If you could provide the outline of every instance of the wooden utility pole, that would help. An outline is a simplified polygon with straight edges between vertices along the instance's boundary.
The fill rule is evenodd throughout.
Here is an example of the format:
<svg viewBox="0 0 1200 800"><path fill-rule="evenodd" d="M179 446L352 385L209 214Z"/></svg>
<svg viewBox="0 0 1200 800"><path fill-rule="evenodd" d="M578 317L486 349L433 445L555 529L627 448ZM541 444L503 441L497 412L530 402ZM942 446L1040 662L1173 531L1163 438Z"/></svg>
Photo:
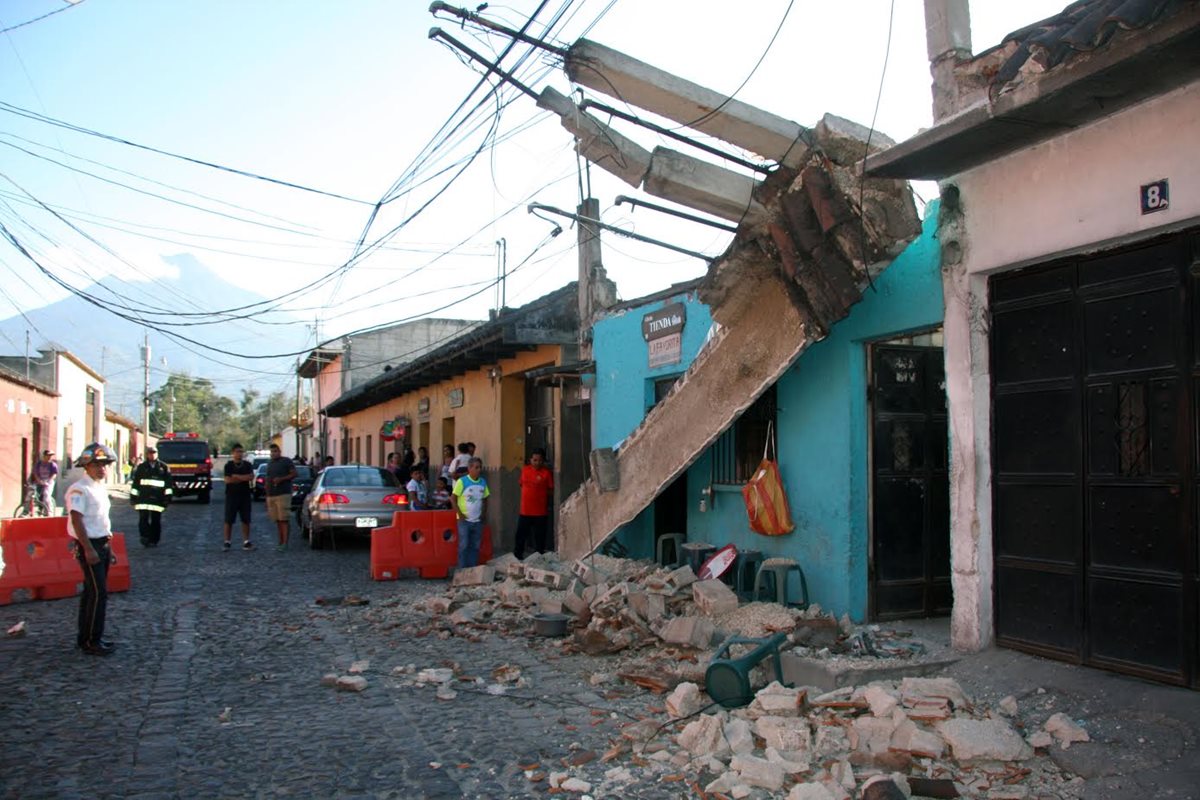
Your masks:
<svg viewBox="0 0 1200 800"><path fill-rule="evenodd" d="M148 332L144 336L144 344L142 348L144 375L143 412L143 435L145 440L141 448L143 452L149 444L150 434L149 414L150 404L150 367L151 351L148 338Z"/></svg>

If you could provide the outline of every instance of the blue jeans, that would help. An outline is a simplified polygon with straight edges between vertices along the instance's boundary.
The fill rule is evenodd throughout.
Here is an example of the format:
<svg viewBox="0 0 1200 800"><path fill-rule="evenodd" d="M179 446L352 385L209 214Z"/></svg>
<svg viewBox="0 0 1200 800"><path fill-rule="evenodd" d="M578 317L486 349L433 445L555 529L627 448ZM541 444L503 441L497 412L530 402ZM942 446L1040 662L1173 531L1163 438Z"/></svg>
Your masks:
<svg viewBox="0 0 1200 800"><path fill-rule="evenodd" d="M457 524L458 528L458 557L457 566L460 568L477 566L479 558L483 527L483 521L472 522L460 519Z"/></svg>

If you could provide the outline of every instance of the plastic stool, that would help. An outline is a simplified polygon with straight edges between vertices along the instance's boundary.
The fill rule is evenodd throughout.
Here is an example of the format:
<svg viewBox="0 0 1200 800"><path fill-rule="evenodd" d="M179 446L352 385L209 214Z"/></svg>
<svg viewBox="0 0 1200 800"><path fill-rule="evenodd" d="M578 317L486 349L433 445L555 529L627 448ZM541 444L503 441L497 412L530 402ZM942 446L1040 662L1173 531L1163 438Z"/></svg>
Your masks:
<svg viewBox="0 0 1200 800"><path fill-rule="evenodd" d="M733 577L732 587L737 594L744 599L754 597L754 583L759 569L764 557L761 551L755 550L744 550L739 552L737 561L732 571Z"/></svg>
<svg viewBox="0 0 1200 800"><path fill-rule="evenodd" d="M681 533L664 533L658 539L656 545L656 560L659 565L666 567L678 567L683 561L683 554L682 547L685 539L685 535ZM672 545L672 560L669 562L664 559L664 552L666 543Z"/></svg>
<svg viewBox="0 0 1200 800"><path fill-rule="evenodd" d="M693 572L698 574L705 560L713 554L717 548L710 544L699 542L687 542L681 545L681 550L685 555L684 563L690 566Z"/></svg>
<svg viewBox="0 0 1200 800"><path fill-rule="evenodd" d="M764 585L769 577L772 586L767 598L773 593L774 601L782 605L791 605L805 610L809 604L807 584L805 576L798 562L789 558L775 557L766 559L762 562L757 573L753 595L756 600L762 597L764 589ZM799 575L800 587L800 602L792 604L787 603L787 576L790 571L794 571Z"/></svg>

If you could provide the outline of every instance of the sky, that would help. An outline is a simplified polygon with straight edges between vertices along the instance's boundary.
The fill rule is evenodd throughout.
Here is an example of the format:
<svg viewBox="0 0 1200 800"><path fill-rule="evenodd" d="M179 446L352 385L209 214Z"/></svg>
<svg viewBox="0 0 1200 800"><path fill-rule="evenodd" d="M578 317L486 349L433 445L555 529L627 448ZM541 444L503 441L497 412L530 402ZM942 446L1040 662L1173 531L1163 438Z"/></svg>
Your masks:
<svg viewBox="0 0 1200 800"><path fill-rule="evenodd" d="M0 29L66 9L0 35L0 169L0 222L50 273L79 290L106 274L120 278L131 302L193 312L218 310L221 298L184 298L164 290L183 263L199 263L228 282L281 302L207 329L206 341L238 355L218 355L225 392L249 385L269 392L289 385L289 364L318 342L367 326L426 316L481 319L497 304L497 240L507 242L506 305L519 306L569 282L576 274L573 227L552 238L553 223L525 213L531 201L572 210L589 184L607 223L714 256L725 249L729 234L613 203L617 195L639 192L596 168L581 173L568 133L518 91L476 92L466 108L480 108L448 140L437 135L481 77L479 69L427 35L436 24L485 55L499 53L507 40L430 15L425 0L3 0ZM932 124L922 0L742 0L549 0L529 30L564 46L583 35L671 72L808 126L828 112L870 125L878 98L877 130L898 142ZM704 274L704 261L604 233L604 264L624 300ZM67 294L6 241L0 239L0 319L56 300ZM1006 33L1060 11L1065 0L975 1L971 8L974 52L996 46ZM31 119L25 112L319 191L306 191L197 165ZM553 56L528 55L515 70L534 89L573 90ZM163 339L156 373L183 363L203 374L203 351ZM483 14L515 28L524 23L541 0L490 3ZM289 332L292 347L264 349L258 339L267 324ZM617 128L649 149L664 142L657 135L617 122ZM920 204L936 195L936 185L919 184ZM84 330L55 333L66 347ZM0 341L6 353L24 343Z"/></svg>

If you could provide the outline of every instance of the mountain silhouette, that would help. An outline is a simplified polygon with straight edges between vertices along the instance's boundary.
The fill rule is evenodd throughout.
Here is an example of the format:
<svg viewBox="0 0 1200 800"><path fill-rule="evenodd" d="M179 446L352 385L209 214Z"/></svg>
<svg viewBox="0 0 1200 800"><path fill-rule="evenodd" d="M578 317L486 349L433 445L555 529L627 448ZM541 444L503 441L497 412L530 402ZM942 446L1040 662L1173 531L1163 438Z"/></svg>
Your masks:
<svg viewBox="0 0 1200 800"><path fill-rule="evenodd" d="M266 392L294 387L295 357L249 360L221 354L169 338L164 332L175 332L211 347L249 355L291 352L304 349L307 338L303 320L285 312L248 309L249 319L183 327L147 328L95 306L75 295L0 321L0 350L5 355L25 355L15 349L29 331L34 351L52 346L70 351L107 378L106 406L140 420L143 377L141 350L144 335L149 334L151 350L151 390L162 384L171 371L213 380L219 393L237 399L243 388L254 387ZM163 257L178 270L177 276L137 281L107 276L82 291L106 307L137 318L154 309L167 309L178 314L192 314L259 303L283 290L267 285L260 294L229 283L190 254ZM175 322L206 321L203 317L174 316ZM119 303L135 310L117 308Z"/></svg>

